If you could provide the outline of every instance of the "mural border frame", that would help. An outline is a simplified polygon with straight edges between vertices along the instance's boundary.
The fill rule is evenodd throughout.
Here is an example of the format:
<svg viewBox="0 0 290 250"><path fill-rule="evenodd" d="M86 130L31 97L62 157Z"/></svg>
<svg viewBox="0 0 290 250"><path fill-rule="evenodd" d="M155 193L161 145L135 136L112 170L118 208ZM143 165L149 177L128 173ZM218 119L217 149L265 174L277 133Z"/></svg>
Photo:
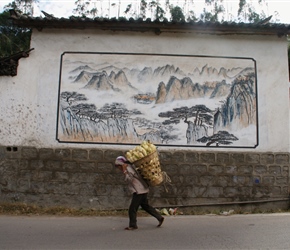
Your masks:
<svg viewBox="0 0 290 250"><path fill-rule="evenodd" d="M155 144L158 146L165 147L192 148L208 148L212 149L219 148L227 148L225 149L234 148L232 149L239 148L246 149L253 148L257 148L259 145L259 126L258 103L258 90L257 67L257 63L255 59L251 57L218 56L202 55L175 54L148 53L140 53L118 52L95 52L89 51L91 52L81 51L64 51L60 57L59 75L58 92L57 109L56 130L56 140L58 143L77 144L81 144L104 145L111 145L118 146L116 145L131 146L135 146L139 143L120 143L98 142L83 142L67 141L63 141L58 138L59 126L59 110L60 100L61 80L62 74L63 56L66 54L93 54L116 55L129 55L138 56L142 55L149 56L166 56L179 57L183 57L214 58L233 59L248 60L252 60L254 64L255 74L255 81L256 103L256 144L252 146L221 146L223 145L218 146L192 145L178 145L170 144L172 145L162 144Z"/></svg>

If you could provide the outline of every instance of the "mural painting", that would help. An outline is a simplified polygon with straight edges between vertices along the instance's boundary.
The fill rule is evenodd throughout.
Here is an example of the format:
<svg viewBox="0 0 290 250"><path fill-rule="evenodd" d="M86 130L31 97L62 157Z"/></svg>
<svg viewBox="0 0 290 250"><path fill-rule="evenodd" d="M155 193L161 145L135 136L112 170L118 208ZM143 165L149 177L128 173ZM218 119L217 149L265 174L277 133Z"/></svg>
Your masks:
<svg viewBox="0 0 290 250"><path fill-rule="evenodd" d="M147 139L157 145L168 146L213 147L230 147L253 148L258 145L256 62L253 58L246 58L152 54L94 53L64 52L61 57L57 126L57 138L58 142L85 143L121 144L138 144Z"/></svg>

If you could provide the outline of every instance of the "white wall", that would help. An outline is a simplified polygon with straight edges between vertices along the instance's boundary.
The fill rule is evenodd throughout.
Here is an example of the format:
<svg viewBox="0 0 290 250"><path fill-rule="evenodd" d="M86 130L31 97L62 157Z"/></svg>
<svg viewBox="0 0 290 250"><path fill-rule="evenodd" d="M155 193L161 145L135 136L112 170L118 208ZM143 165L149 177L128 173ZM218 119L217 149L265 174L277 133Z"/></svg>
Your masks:
<svg viewBox="0 0 290 250"><path fill-rule="evenodd" d="M73 144L59 143L56 139L56 127L60 64L61 54L66 51L87 52L108 52L149 53L199 55L237 57L247 57L254 58L257 64L259 138L259 146L255 149L240 149L240 151L273 152L289 152L289 96L287 54L287 41L285 37L270 36L208 35L163 33L159 36L152 33L119 32L84 30L44 30L40 32L34 29L30 48L34 48L29 57L21 59L19 63L17 77L0 77L1 110L0 115L0 145L5 146L65 147L119 148L121 146L103 145ZM207 150L207 148L198 148L198 150ZM234 151L239 151L239 149L226 149Z"/></svg>

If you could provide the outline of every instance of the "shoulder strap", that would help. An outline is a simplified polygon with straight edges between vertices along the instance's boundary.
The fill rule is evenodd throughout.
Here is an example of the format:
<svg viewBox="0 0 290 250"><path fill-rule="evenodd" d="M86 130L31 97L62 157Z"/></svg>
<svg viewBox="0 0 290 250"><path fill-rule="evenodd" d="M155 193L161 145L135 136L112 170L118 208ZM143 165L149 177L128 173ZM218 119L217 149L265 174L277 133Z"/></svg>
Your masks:
<svg viewBox="0 0 290 250"><path fill-rule="evenodd" d="M141 175L136 169L134 165L132 163L131 167L132 165L132 168L134 171L136 175L133 176L138 179L146 189L147 187L148 189L149 185L145 179L144 181L144 179Z"/></svg>

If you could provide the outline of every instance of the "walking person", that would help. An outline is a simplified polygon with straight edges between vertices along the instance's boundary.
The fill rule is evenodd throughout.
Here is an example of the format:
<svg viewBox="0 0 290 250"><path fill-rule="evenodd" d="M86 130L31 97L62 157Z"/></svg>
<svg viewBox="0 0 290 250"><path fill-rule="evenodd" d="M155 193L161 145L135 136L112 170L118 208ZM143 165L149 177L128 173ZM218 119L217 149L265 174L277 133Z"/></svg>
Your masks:
<svg viewBox="0 0 290 250"><path fill-rule="evenodd" d="M128 188L132 195L131 203L129 207L129 226L124 229L127 230L133 230L138 229L137 222L137 212L140 205L147 213L148 213L157 219L159 223L158 223L157 227L161 227L162 223L163 223L164 219L158 211L150 205L149 206L147 195L149 191L149 187L147 183L143 179L136 171L134 167L124 156L118 156L115 161L115 166L122 171L125 176L125 180L128 184Z"/></svg>

